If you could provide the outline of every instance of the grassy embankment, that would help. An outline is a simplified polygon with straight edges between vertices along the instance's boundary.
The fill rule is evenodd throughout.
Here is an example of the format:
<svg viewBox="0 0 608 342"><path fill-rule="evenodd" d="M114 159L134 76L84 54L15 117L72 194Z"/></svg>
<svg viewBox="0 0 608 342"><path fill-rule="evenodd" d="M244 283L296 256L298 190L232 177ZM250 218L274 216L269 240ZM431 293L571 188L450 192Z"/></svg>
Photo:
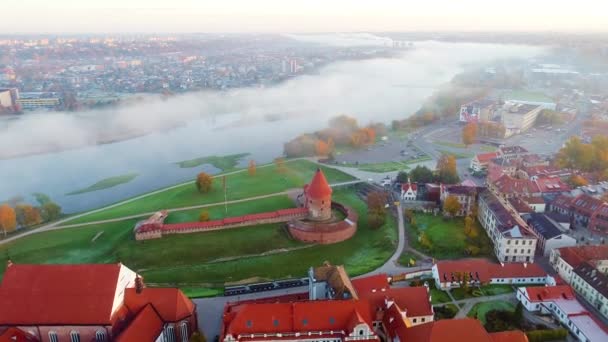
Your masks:
<svg viewBox="0 0 608 342"><path fill-rule="evenodd" d="M66 195L76 195L106 189L130 182L138 176L136 172L107 178L106 178L99 181L88 187L67 193Z"/></svg>

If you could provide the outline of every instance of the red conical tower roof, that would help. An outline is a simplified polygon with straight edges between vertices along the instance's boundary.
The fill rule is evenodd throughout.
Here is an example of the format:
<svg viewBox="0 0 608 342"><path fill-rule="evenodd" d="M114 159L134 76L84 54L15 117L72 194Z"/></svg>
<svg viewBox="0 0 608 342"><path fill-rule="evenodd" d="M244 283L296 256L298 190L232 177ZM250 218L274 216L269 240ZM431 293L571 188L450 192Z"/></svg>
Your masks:
<svg viewBox="0 0 608 342"><path fill-rule="evenodd" d="M332 195L332 189L328 183L326 178L320 168L318 168L310 184L306 188L306 192L308 197L313 199L317 199L324 198Z"/></svg>

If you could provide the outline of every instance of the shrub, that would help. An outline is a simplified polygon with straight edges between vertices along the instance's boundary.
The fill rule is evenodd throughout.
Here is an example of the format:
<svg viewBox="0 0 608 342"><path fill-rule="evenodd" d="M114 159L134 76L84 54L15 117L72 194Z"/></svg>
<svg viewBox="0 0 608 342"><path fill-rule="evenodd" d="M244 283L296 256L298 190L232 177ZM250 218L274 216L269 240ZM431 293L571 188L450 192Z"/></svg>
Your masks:
<svg viewBox="0 0 608 342"><path fill-rule="evenodd" d="M529 342L541 342L548 341L563 340L567 337L568 333L566 329L562 328L546 330L534 330L526 332Z"/></svg>

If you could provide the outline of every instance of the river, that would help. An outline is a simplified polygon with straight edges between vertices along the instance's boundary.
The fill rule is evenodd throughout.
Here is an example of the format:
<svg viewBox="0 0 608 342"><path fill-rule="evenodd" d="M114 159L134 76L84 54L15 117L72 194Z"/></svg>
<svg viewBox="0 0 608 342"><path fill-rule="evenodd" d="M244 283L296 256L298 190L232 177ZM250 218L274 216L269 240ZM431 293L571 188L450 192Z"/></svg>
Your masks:
<svg viewBox="0 0 608 342"><path fill-rule="evenodd" d="M431 42L415 42L415 49L404 52L400 58L336 62L325 67L316 75L303 75L271 88L231 90L220 95L204 92L175 97L159 104L129 107L112 118L111 123L103 122L96 126L99 131L153 123L172 125L179 121L180 127L110 144L73 148L61 152L28 156L0 161L0 200L20 195L31 201L32 192L41 192L49 195L69 213L92 209L149 191L192 179L200 169L217 172L209 165L199 168L181 169L174 162L205 156L247 152L261 165L282 154L282 144L300 133L315 131L325 126L330 117L343 113L356 117L362 125L376 120L387 123L394 119L404 118L415 112L429 95L468 65L490 62L499 58L530 58L543 52L539 47L464 43ZM7 136L17 132L0 130L1 148L19 148L20 138L28 138L27 143L64 145L65 141L82 140L90 131L90 124L85 131L77 125L60 126L61 117L49 114L48 118L40 122L55 122L47 125L35 121L19 126L19 139ZM102 179L133 172L139 176L130 182L108 189L71 196L66 193L86 187ZM270 114L274 121L266 120Z"/></svg>

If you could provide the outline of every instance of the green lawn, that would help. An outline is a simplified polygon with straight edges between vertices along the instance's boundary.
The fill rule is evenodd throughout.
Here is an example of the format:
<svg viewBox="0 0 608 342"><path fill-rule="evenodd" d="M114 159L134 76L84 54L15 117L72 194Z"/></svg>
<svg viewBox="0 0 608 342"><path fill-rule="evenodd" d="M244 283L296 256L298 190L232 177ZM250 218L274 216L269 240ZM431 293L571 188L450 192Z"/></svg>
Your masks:
<svg viewBox="0 0 608 342"><path fill-rule="evenodd" d="M491 296L512 293L515 291L511 286L507 285L484 285L479 288L472 288L467 291L462 288L456 288L451 290L452 295L456 300L460 300L470 298L485 296ZM472 293L477 293L477 296L476 296Z"/></svg>
<svg viewBox="0 0 608 342"><path fill-rule="evenodd" d="M487 302L483 302L475 304L472 308L467 315L467 317L476 318L480 320L485 326L486 323L486 315L489 311L496 310L510 311L513 312L515 311L515 307L512 303L504 301L489 301Z"/></svg>
<svg viewBox="0 0 608 342"><path fill-rule="evenodd" d="M406 161L405 164L412 164L426 161L431 160L433 158L427 155L419 158L411 159Z"/></svg>
<svg viewBox="0 0 608 342"><path fill-rule="evenodd" d="M457 148L464 148L468 147L466 145L462 143L458 143L443 141L433 141L434 144L448 147Z"/></svg>
<svg viewBox="0 0 608 342"><path fill-rule="evenodd" d="M237 154L222 156L210 156L197 158L189 160L182 161L175 163L181 168L190 168L197 167L204 164L210 164L219 169L225 172L235 169L239 161L249 155L249 153L240 153L242 154Z"/></svg>
<svg viewBox="0 0 608 342"><path fill-rule="evenodd" d="M299 188L311 180L316 168L321 167L330 183L336 183L354 180L353 177L335 169L317 165L306 160L294 160L285 163L285 171L281 173L277 172L276 167L272 164L265 167L258 166L256 173L253 177L246 171L234 173L226 176L227 190L227 197L229 201L285 191L294 188ZM213 188L209 193L203 194L198 192L192 181L164 191L146 196L140 199L69 221L65 224L75 224L120 217L159 210L214 203L220 203L224 201L224 193L222 189L220 178L215 178Z"/></svg>
<svg viewBox="0 0 608 342"><path fill-rule="evenodd" d="M480 148L482 151L489 152L494 152L498 149L494 146L488 145L481 145Z"/></svg>
<svg viewBox="0 0 608 342"><path fill-rule="evenodd" d="M353 189L339 189L334 191L334 199L351 206L360 213L358 232L351 240L331 245L309 245L289 239L279 223L204 233L167 236L161 239L137 242L133 239L132 230L136 220L131 220L44 232L25 237L5 245L0 245L0 274L5 270L7 254L15 263L102 263L121 262L142 274L148 283L179 286L189 290L195 296L210 294L205 288L217 290L223 287L224 283L260 279L274 279L305 276L308 268L329 261L335 264L344 264L351 275L357 275L373 270L385 262L395 250L397 239L396 222L392 216L388 217L386 225L374 231L367 227L366 205L356 195ZM284 199L272 198L257 201L234 204L229 209L230 215L257 212L285 205ZM223 206L209 208L212 217L223 211ZM285 252L261 256L256 255L281 249ZM100 231L105 232L94 242L90 241Z"/></svg>
<svg viewBox="0 0 608 342"><path fill-rule="evenodd" d="M434 288L430 290L431 296L431 300L432 304L438 304L450 302L452 301L446 292L442 290Z"/></svg>
<svg viewBox="0 0 608 342"><path fill-rule="evenodd" d="M404 251L401 255L398 260L399 264L406 266L410 266L410 260L413 260L415 263L418 259L418 256L406 250L404 250Z"/></svg>
<svg viewBox="0 0 608 342"><path fill-rule="evenodd" d="M459 152L455 152L444 150L439 149L438 151L443 154L451 155L455 157L457 159L465 159L472 158L476 155L472 153Z"/></svg>
<svg viewBox="0 0 608 342"><path fill-rule="evenodd" d="M131 173L122 175L119 176L111 177L101 180L90 186L85 188L67 193L66 195L75 195L90 192L106 189L120 185L131 181L139 175L136 173Z"/></svg>
<svg viewBox="0 0 608 342"><path fill-rule="evenodd" d="M410 169L405 163L392 161L390 162L377 163L369 164L363 164L358 166L359 170L371 172L382 173L394 171L405 170Z"/></svg>
<svg viewBox="0 0 608 342"><path fill-rule="evenodd" d="M467 238L464 232L464 219L460 217L452 218L445 218L440 215L436 216L429 214L422 214L416 213L415 219L417 230L413 229L409 224L407 229L410 245L414 248L437 259L454 259L471 257L464 252L467 245ZM427 235L433 245L430 250L423 248L420 243L419 237L423 232ZM483 239L483 244L491 244L484 232L480 229L479 239ZM483 253L475 257L483 257L488 256Z"/></svg>

